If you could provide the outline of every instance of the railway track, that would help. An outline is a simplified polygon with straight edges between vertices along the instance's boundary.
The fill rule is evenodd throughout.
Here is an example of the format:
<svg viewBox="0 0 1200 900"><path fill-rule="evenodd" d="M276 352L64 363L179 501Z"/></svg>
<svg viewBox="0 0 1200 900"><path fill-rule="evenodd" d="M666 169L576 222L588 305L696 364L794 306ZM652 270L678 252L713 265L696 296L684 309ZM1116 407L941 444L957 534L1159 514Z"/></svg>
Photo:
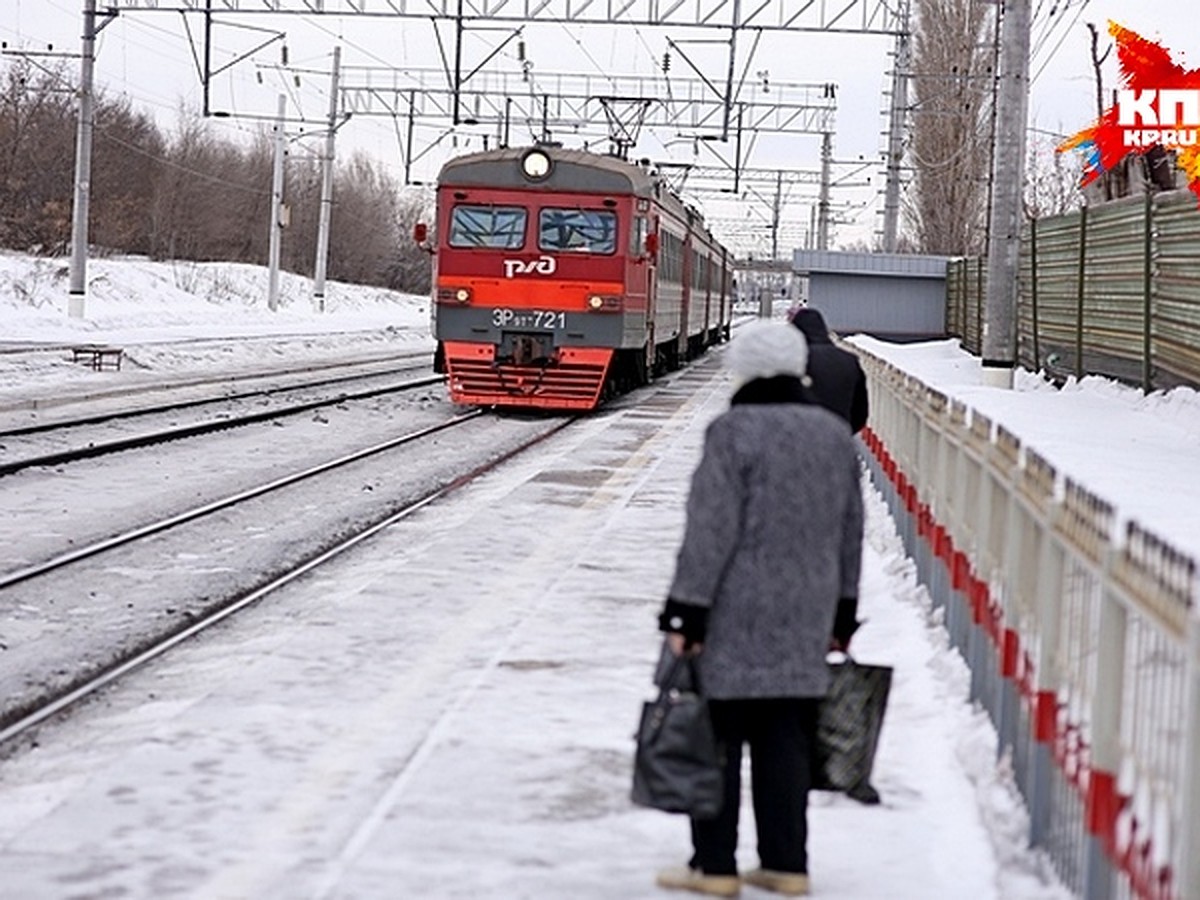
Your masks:
<svg viewBox="0 0 1200 900"><path fill-rule="evenodd" d="M213 371L211 361L195 370L179 372L153 370L139 371L135 360L119 374L110 372L97 379L78 366L78 379L66 387L60 383L40 387L35 376L23 385L22 393L0 395L0 420L21 418L53 423L56 418L70 419L70 412L58 417L58 411L82 407L89 410L125 412L142 406L169 405L172 397L181 398L199 394L203 398L213 399L224 394L253 391L256 384L262 388L311 385L316 386L340 378L427 368L431 353L427 351L392 351L322 359L304 358L302 363L290 362L283 365L264 365L260 359L237 367L232 361ZM0 354L0 358L45 357L53 350L60 356L72 348L66 346L47 349L17 348ZM235 348L262 340L242 337L232 343ZM162 365L179 364L175 354L170 354ZM201 341L197 343L229 346L230 342ZM143 344L137 350L155 349L155 344ZM177 350L181 341L163 345Z"/></svg>
<svg viewBox="0 0 1200 900"><path fill-rule="evenodd" d="M348 383L370 381L395 375L395 369L382 373L346 375L293 385L268 387L217 396L176 401L117 412L100 413L53 422L13 427L0 432L0 477L32 467L59 465L184 438L208 434L347 402L407 391L444 382L444 376L433 375L351 389L345 387ZM200 418L188 424L154 425L154 418L174 417L181 412L195 413L212 410L207 418ZM235 412L236 406L252 400L269 401L268 408L245 412ZM128 428L146 422L139 434L127 434ZM301 399L302 395L315 389L320 392L315 399ZM68 443L66 448L46 450L47 444Z"/></svg>
<svg viewBox="0 0 1200 900"><path fill-rule="evenodd" d="M258 399L311 389L326 389L372 378L407 374L428 369L423 358L410 365L399 365L395 358L387 360L361 360L295 370L260 372L216 378L209 376L178 382L157 383L138 389L122 389L119 395L132 401L150 397L151 403L139 403L71 416L51 417L37 417L38 421L22 424L0 425L0 439L43 433L61 428L88 425L151 414L185 410L210 404ZM153 400L156 395L184 394L186 389L204 391L202 395ZM312 378L313 371L335 369L343 374Z"/></svg>
<svg viewBox="0 0 1200 900"><path fill-rule="evenodd" d="M227 496L84 545L0 576L0 590L17 614L0 635L0 681L13 686L0 701L0 754L6 753L40 724L131 671L321 565L569 426L574 419L526 421L497 420L482 411L473 411ZM436 456L442 460L365 505L348 496L348 487ZM487 453L429 453L441 434L470 427L481 428L485 439L454 440L460 446L488 447ZM237 552L248 535L272 537L255 553ZM304 522L291 522L272 536L271 524L290 511Z"/></svg>

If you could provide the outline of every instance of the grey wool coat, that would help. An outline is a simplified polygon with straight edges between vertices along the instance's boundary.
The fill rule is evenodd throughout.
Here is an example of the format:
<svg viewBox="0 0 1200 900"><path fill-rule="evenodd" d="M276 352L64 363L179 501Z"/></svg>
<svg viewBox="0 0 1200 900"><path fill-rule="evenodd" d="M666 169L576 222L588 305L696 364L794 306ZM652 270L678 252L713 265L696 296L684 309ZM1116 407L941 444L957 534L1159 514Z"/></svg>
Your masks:
<svg viewBox="0 0 1200 900"><path fill-rule="evenodd" d="M857 597L864 516L856 444L843 420L821 406L793 403L735 405L708 425L702 459L693 475L687 506L686 525L669 594L676 601L708 608L707 634L697 664L704 692L712 699L823 696L828 688L826 656L839 597Z"/></svg>

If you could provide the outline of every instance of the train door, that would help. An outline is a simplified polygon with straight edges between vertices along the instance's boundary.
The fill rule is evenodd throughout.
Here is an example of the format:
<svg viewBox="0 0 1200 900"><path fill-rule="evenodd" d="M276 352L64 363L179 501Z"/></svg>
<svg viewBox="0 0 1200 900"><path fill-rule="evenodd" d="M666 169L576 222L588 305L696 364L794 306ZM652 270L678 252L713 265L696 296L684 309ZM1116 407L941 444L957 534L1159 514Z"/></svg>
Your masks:
<svg viewBox="0 0 1200 900"><path fill-rule="evenodd" d="M706 348L711 342L710 337L712 330L712 312L714 259L710 248L706 248L709 252L704 256L702 264L704 268L704 313L702 327L702 337L701 346Z"/></svg>
<svg viewBox="0 0 1200 900"><path fill-rule="evenodd" d="M639 252L644 258L643 273L646 301L645 336L642 383L648 383L653 377L655 365L656 349L655 323L657 316L658 295L657 290L658 281L659 221L646 204L646 213L636 216L636 228L639 239ZM638 201L640 206L644 201Z"/></svg>
<svg viewBox="0 0 1200 900"><path fill-rule="evenodd" d="M732 261L730 255L723 247L721 251L720 278L721 291L720 298L720 315L719 319L720 339L725 340L730 339L733 306L736 299L735 279L731 265Z"/></svg>
<svg viewBox="0 0 1200 900"><path fill-rule="evenodd" d="M682 252L682 279L679 334L675 344L673 368L690 358L689 347L690 315L696 275L694 260L694 232L689 228L685 236Z"/></svg>

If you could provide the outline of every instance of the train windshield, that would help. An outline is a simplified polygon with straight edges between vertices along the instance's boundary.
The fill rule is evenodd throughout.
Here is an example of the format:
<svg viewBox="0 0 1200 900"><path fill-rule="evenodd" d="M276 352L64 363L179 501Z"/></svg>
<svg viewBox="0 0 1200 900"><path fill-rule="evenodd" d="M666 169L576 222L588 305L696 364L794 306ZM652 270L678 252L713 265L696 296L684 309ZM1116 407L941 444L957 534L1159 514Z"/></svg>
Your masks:
<svg viewBox="0 0 1200 900"><path fill-rule="evenodd" d="M520 249L524 244L527 211L520 207L459 205L454 207L451 218L448 240L450 247L473 248Z"/></svg>
<svg viewBox="0 0 1200 900"><path fill-rule="evenodd" d="M539 213L539 249L546 251L560 251L605 254L614 253L616 246L616 214L611 211L544 208Z"/></svg>

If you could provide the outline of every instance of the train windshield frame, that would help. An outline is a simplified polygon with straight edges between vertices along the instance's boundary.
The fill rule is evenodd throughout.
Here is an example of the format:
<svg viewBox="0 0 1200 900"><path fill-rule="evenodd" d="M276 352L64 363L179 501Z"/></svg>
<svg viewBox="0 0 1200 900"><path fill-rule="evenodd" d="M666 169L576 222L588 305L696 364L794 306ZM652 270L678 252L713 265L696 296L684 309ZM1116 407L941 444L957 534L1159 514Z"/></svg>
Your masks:
<svg viewBox="0 0 1200 900"><path fill-rule="evenodd" d="M538 221L538 250L550 252L583 253L602 255L613 255L617 250L618 222L617 214L610 210L590 210L577 207L545 207L539 210Z"/></svg>
<svg viewBox="0 0 1200 900"><path fill-rule="evenodd" d="M450 247L467 249L476 248L511 250L520 249L524 246L528 211L525 207L470 204L460 204L453 207L449 226L448 243Z"/></svg>

